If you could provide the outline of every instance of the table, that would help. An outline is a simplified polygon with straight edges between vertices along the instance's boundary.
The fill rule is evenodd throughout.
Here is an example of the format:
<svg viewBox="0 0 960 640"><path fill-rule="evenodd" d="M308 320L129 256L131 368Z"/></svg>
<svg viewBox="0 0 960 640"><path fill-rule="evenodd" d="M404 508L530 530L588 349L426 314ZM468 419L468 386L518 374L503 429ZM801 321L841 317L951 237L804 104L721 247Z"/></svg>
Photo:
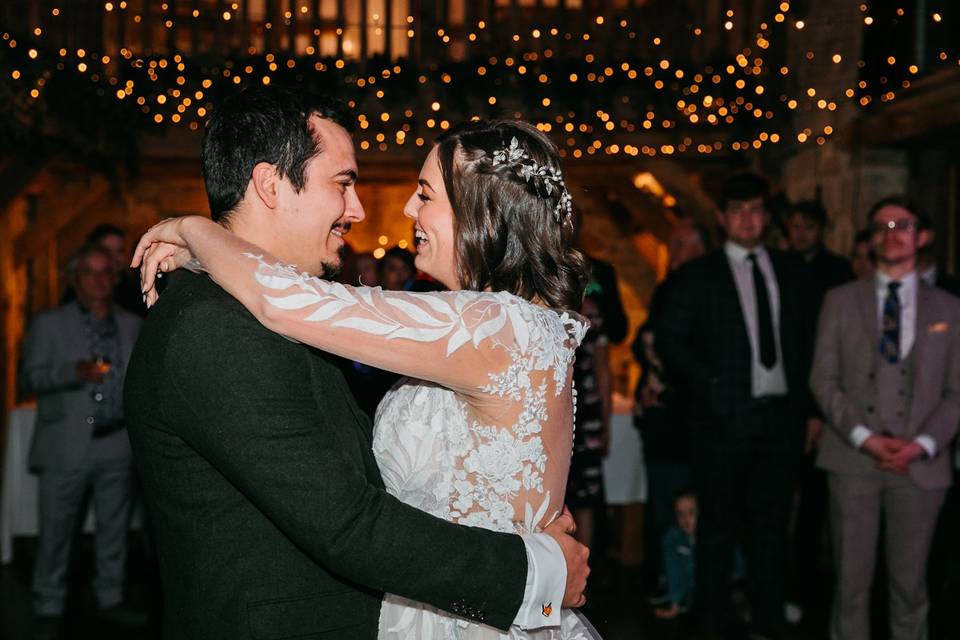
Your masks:
<svg viewBox="0 0 960 640"><path fill-rule="evenodd" d="M2 496L0 500L0 564L9 564L13 559L13 537L18 536L36 536L38 531L37 502L37 476L30 472L28 459L36 418L36 405L27 405L13 409L8 420L3 469ZM142 521L142 507L135 503L131 519L131 528L140 529ZM83 528L84 533L94 532L94 519L92 507L87 512Z"/></svg>
<svg viewBox="0 0 960 640"><path fill-rule="evenodd" d="M37 477L29 473L28 464L28 457L36 416L36 406L24 406L13 409L9 416L3 469L2 498L0 505L0 563L7 564L13 561L12 538L17 535L37 535Z"/></svg>

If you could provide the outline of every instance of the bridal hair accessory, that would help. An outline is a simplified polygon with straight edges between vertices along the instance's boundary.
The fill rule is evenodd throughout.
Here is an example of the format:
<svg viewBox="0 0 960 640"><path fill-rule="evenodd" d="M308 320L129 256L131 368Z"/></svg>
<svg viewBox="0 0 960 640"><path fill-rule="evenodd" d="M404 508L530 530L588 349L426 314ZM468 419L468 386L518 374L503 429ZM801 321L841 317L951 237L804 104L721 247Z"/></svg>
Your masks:
<svg viewBox="0 0 960 640"><path fill-rule="evenodd" d="M509 167L527 183L532 183L538 194L544 197L551 197L556 190L558 199L553 211L553 216L556 222L569 220L572 216L572 199L559 169L537 164L520 145L516 137L512 137L509 147L497 150L493 153L492 166L497 167L503 165L513 165ZM542 184L543 194L535 181L537 177Z"/></svg>

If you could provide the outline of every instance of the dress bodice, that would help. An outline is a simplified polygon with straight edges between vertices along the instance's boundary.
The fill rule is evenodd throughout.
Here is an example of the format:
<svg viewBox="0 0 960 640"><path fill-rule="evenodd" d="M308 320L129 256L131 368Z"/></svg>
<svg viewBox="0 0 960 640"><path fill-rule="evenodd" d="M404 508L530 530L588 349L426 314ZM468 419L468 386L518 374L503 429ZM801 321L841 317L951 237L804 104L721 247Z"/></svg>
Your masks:
<svg viewBox="0 0 960 640"><path fill-rule="evenodd" d="M560 512L573 435L572 344L582 337L582 323L569 323L565 317L514 298L519 308L510 321L520 323L529 336L525 346L500 344L496 347L512 352L503 369L490 371L478 397L468 397L436 384L408 378L402 380L383 398L376 416L374 451L388 490L406 503L445 519L502 532L523 533L539 531Z"/></svg>

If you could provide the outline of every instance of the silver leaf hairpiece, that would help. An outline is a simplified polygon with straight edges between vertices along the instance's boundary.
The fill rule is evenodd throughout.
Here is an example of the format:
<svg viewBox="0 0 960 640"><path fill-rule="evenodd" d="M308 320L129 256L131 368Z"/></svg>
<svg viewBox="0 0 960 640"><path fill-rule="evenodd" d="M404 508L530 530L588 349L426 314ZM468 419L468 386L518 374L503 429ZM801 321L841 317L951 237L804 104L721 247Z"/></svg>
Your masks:
<svg viewBox="0 0 960 640"><path fill-rule="evenodd" d="M509 145L505 148L494 151L492 159L492 166L509 165L518 165L512 169L528 184L535 176L542 179L547 197L552 195L555 188L560 195L553 211L553 216L556 222L570 219L572 215L572 197L567 189L561 171L550 166L539 165L532 159L520 145L516 137L512 137Z"/></svg>

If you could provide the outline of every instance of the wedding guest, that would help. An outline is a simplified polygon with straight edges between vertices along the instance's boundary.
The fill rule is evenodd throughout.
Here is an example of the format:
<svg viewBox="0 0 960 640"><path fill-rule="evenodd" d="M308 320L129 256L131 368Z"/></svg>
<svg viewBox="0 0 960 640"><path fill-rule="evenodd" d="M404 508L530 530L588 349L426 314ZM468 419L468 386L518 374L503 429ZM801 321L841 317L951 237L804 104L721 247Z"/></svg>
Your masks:
<svg viewBox="0 0 960 640"><path fill-rule="evenodd" d="M588 288L580 312L590 323L590 328L576 352L573 375L577 396L573 450L567 484L566 501L577 525L576 538L589 548L594 541L595 524L605 515L605 502L602 464L609 447L612 392L609 358L609 343L603 331L603 318L600 311L599 293Z"/></svg>
<svg viewBox="0 0 960 640"><path fill-rule="evenodd" d="M100 224L87 235L86 243L98 245L107 251L111 258L111 265L116 279L113 291L114 302L121 307L142 317L146 315L146 307L143 301L138 274L128 266L132 255L125 233L121 228L111 224Z"/></svg>
<svg viewBox="0 0 960 640"><path fill-rule="evenodd" d="M919 276L926 284L940 288L955 296L960 297L960 279L947 273L937 265L937 246L935 230L930 219L926 218L924 231L928 234L928 241L917 250L917 264L916 269Z"/></svg>
<svg viewBox="0 0 960 640"><path fill-rule="evenodd" d="M960 417L960 300L923 282L916 271L918 250L929 240L928 223L916 204L899 196L878 201L868 215L878 267L877 274L829 291L821 314L810 383L829 424L818 457L818 464L827 471L837 580L830 626L832 640L867 640L870 636L870 598L881 519L885 533L891 637L895 640L926 638L928 603L925 581L928 553L938 515L951 480L951 445Z"/></svg>
<svg viewBox="0 0 960 640"><path fill-rule="evenodd" d="M115 303L124 309L142 317L146 315L146 308L140 288L139 275L129 268L131 254L125 232L118 226L111 224L99 224L86 237L85 244L101 247L110 258L111 268L114 274L113 298ZM74 300L76 296L73 286L68 286L60 300L61 304Z"/></svg>
<svg viewBox="0 0 960 640"><path fill-rule="evenodd" d="M93 588L101 616L119 622L145 622L145 617L123 606L128 517L131 504L132 456L124 420L122 391L125 369L140 327L141 319L113 303L114 267L111 255L98 245L84 245L67 265L77 299L37 316L29 328L23 350L23 374L27 387L37 394L38 416L29 465L38 475L39 538L33 576L34 612L46 637L56 636L67 593L67 574L74 535L89 491L96 519L96 571Z"/></svg>
<svg viewBox="0 0 960 640"><path fill-rule="evenodd" d="M799 469L799 504L792 545L795 552L791 554L793 579L788 612L792 622L799 622L805 610L812 604L820 585L821 543L827 519L827 490L825 473L816 467L814 460L824 426L822 416L818 415L808 419L803 460ZM824 233L828 224L828 216L821 202L810 200L789 204L786 209L785 224L791 252L801 259L815 288L817 315L824 295L828 290L852 280L854 276L849 260L831 252L824 245Z"/></svg>
<svg viewBox="0 0 960 640"><path fill-rule="evenodd" d="M829 251L824 244L824 235L828 222L827 214L821 203L812 200L798 202L788 206L785 219L790 251L799 257L807 267L819 300L830 289L853 279L853 272L849 260Z"/></svg>
<svg viewBox="0 0 960 640"><path fill-rule="evenodd" d="M359 253L345 252L343 269L338 279L345 284L356 286L360 285L374 287L380 285L378 262L371 252Z"/></svg>
<svg viewBox="0 0 960 640"><path fill-rule="evenodd" d="M689 610L693 600L695 581L695 558L698 506L696 494L691 490L687 489L679 491L674 500L674 524L664 533L662 545L668 597L666 606L657 608L654 613L659 619L672 619ZM732 580L740 579L744 574L743 559L738 547L734 554Z"/></svg>
<svg viewBox="0 0 960 640"><path fill-rule="evenodd" d="M656 610L657 618L670 619L689 610L692 603L695 580L695 556L697 517L697 496L689 489L678 493L674 501L674 524L664 532L662 543L662 554L667 586L668 604Z"/></svg>
<svg viewBox="0 0 960 640"><path fill-rule="evenodd" d="M604 334L611 344L619 344L626 337L628 326L628 321L618 288L616 271L610 263L590 255L579 246L579 239L582 226L582 212L574 207L574 242L588 258L591 271L591 280L597 293L600 314L604 319Z"/></svg>
<svg viewBox="0 0 960 640"><path fill-rule="evenodd" d="M813 412L807 383L815 304L805 268L792 257L762 245L770 217L767 202L770 193L767 181L756 174L740 174L726 180L717 219L728 237L722 249L692 261L677 271L676 282L654 326L657 351L666 367L691 392L688 400L694 477L700 502L700 525L697 549L697 603L706 635L724 634L732 622L729 583L738 521L743 520L746 532L747 588L753 615L753 632L767 637L779 635L783 624L786 527L793 494L795 466L802 450L804 422Z"/></svg>
<svg viewBox="0 0 960 640"><path fill-rule="evenodd" d="M937 613L944 612L950 615L955 611L951 598L960 599L960 550L956 542L960 537L960 452L955 439L952 469L953 482L947 493L931 545L928 578L932 608L937 607ZM954 296L960 296L960 279L946 273L937 264L937 246L934 227L930 223L926 229L929 239L917 252L917 271L921 280L928 285L937 287ZM932 222L925 216L926 223Z"/></svg>
<svg viewBox="0 0 960 640"><path fill-rule="evenodd" d="M414 256L410 251L397 247L393 247L388 250L378 263L378 276L380 285L386 290L398 291L410 290L412 284L417 272L414 262Z"/></svg>
<svg viewBox="0 0 960 640"><path fill-rule="evenodd" d="M666 599L661 562L662 554L660 544L666 532L674 521L674 498L681 489L692 485L693 479L690 464L690 441L684 413L686 404L684 389L675 385L669 371L665 369L656 351L656 337L652 330L675 281L674 274L679 267L693 259L699 258L706 252L709 239L708 231L688 218L680 218L672 231L669 243L670 271L665 280L656 288L649 304L647 321L638 330L632 345L632 352L642 371L635 393L635 424L642 434L645 465L649 484L648 516L648 573L657 580L659 595Z"/></svg>
<svg viewBox="0 0 960 640"><path fill-rule="evenodd" d="M858 279L872 275L875 270L875 257L871 245L872 232L867 228L858 232L854 238L854 245L851 254L851 265L855 278Z"/></svg>

